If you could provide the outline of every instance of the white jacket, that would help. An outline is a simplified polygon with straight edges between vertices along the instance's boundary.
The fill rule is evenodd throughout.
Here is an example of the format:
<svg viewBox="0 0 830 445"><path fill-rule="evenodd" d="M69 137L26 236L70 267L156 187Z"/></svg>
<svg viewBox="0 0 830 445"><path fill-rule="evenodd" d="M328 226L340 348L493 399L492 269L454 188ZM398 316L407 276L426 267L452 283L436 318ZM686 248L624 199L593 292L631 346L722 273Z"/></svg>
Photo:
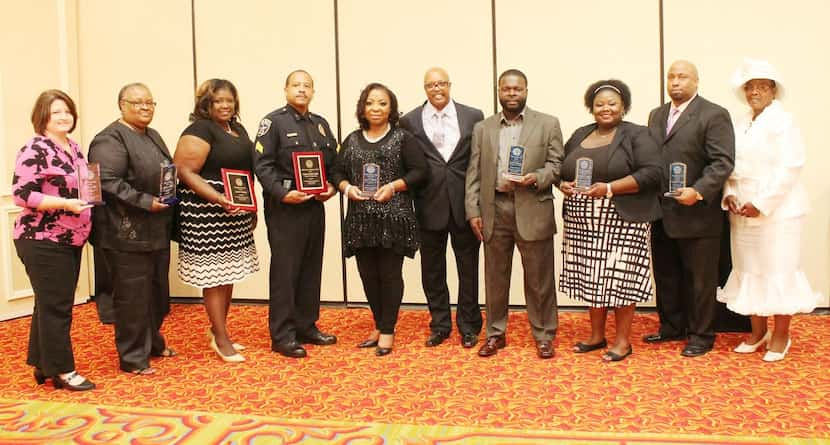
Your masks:
<svg viewBox="0 0 830 445"><path fill-rule="evenodd" d="M809 206L805 188L800 179L800 174L806 158L805 150L801 132L794 122L793 116L785 110L778 100L774 100L753 122L751 112L734 122L736 145L735 168L725 184L723 196L734 195L740 204L750 202L762 213L756 218L743 218L748 225L759 225L767 221L801 216L807 213ZM724 199L721 206L727 210Z"/></svg>

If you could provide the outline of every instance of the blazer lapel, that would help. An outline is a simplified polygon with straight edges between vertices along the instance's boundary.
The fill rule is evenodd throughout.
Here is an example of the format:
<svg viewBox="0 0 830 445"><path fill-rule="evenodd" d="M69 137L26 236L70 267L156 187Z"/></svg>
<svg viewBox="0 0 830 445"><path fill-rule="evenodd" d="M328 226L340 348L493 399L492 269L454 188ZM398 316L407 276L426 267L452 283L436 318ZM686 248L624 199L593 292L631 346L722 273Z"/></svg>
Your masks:
<svg viewBox="0 0 830 445"><path fill-rule="evenodd" d="M537 127L537 119L536 113L532 110L528 108L525 112L522 124L522 129L519 138L518 144L523 147L526 147L526 144L530 136Z"/></svg>
<svg viewBox="0 0 830 445"><path fill-rule="evenodd" d="M664 138L667 140L671 138L679 129L690 121L696 113L697 109L698 101L696 96L689 104L674 124L669 134ZM663 127L665 128L667 124L668 116L668 112L665 119L663 119Z"/></svg>
<svg viewBox="0 0 830 445"><path fill-rule="evenodd" d="M459 139L450 156L448 162L452 161L456 156L460 156L460 148L465 138L469 136L470 132L466 132L464 128L467 128L468 116L463 112L456 105L456 115L459 131Z"/></svg>
<svg viewBox="0 0 830 445"><path fill-rule="evenodd" d="M166 147L163 141L158 134L154 131L147 131L147 134L151 140L158 149L167 159L172 161L172 157Z"/></svg>
<svg viewBox="0 0 830 445"><path fill-rule="evenodd" d="M416 136L420 138L424 141L426 141L425 146L427 150L426 155L434 158L442 162L446 162L443 157L426 134L423 122L423 110L424 106L423 105L417 108L416 118L414 123L415 127Z"/></svg>

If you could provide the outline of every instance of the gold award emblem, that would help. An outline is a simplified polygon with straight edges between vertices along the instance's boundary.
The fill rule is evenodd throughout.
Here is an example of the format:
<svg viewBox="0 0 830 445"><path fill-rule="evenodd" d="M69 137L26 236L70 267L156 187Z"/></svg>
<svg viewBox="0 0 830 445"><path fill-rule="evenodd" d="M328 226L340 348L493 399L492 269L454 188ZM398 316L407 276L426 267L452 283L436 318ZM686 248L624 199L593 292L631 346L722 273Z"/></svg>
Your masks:
<svg viewBox="0 0 830 445"><path fill-rule="evenodd" d="M244 183L242 179L238 177L234 179L236 180L234 181L236 186L242 186Z"/></svg>
<svg viewBox="0 0 830 445"><path fill-rule="evenodd" d="M305 162L306 169L307 168L312 168L314 165L313 161L309 159L308 158Z"/></svg>
<svg viewBox="0 0 830 445"><path fill-rule="evenodd" d="M322 124L320 122L318 125L318 130L320 134L324 137L326 137L326 133L324 128Z"/></svg>

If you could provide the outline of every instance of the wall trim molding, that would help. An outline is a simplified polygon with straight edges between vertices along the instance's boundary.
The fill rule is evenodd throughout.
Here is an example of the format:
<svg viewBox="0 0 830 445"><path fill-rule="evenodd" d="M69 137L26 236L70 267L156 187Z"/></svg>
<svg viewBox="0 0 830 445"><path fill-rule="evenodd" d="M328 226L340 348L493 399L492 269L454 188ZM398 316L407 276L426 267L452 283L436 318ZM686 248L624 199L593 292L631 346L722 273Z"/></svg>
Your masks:
<svg viewBox="0 0 830 445"><path fill-rule="evenodd" d="M14 250L12 246L12 235L13 227L9 222L10 216L22 212L21 208L14 205L5 205L0 210L0 236L2 236L2 240L0 240L0 255L2 255L3 292L7 302L33 297L34 293L32 287L21 289L14 289L13 280L12 264L14 259ZM28 312L31 313L31 308Z"/></svg>

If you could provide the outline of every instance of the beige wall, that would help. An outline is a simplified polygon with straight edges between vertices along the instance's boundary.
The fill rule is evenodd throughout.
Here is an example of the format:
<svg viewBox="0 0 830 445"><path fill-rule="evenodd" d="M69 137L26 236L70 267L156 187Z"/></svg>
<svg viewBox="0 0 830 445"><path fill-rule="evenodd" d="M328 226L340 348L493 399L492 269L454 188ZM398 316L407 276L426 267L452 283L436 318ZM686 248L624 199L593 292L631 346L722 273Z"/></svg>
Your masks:
<svg viewBox="0 0 830 445"><path fill-rule="evenodd" d="M650 109L660 104L660 43L658 2L498 0L495 4L497 58L493 67L492 7L490 0L424 1L338 0L341 95L336 90L334 1L312 0L300 4L286 0L242 0L230 6L210 0L185 1L148 0L138 3L125 0L37 0L9 4L0 19L0 134L0 175L10 178L16 151L32 133L28 118L33 99L44 88L63 87L78 101L81 118L74 137L86 146L94 134L118 116L115 98L119 86L137 80L149 84L159 105L153 124L172 151L193 104L194 46L191 31L195 17L195 71L197 81L219 76L233 81L240 91L243 123L252 136L262 115L284 104L283 83L286 73L300 67L314 75L316 95L311 109L328 118L334 131L340 124L344 136L357 127L353 108L361 88L371 81L385 82L398 96L402 113L423 102L422 76L425 69L438 64L450 71L453 96L459 101L493 113L493 74L512 67L524 70L529 79L529 106L559 116L565 137L591 119L582 106L583 89L595 79L617 77L631 85L634 101L629 120L643 124ZM696 62L701 72L700 93L736 112L743 108L729 89L728 78L743 56L769 58L787 78L785 105L795 114L806 136L809 162L803 173L814 209L807 219L802 256L812 284L827 297L830 291L830 208L825 203L830 187L822 166L830 160L821 143L822 107L809 90L823 83L819 76L830 67L830 55L820 49L830 37L830 31L821 21L830 14L830 5L819 0L788 4L769 0L704 1L696 2L664 1L664 49L666 63L680 57ZM9 228L16 208L10 205L7 180L0 187L3 196L0 219L2 261L0 315L10 316L31 310L28 283L13 250ZM342 301L339 216L337 199L327 203L327 243L324 258L323 300ZM267 299L268 247L262 222L255 233L263 271L237 286L236 297ZM423 302L418 257L405 263L406 302ZM365 299L353 260L346 261L350 301ZM511 303L523 304L520 262L515 254ZM171 269L174 296L196 296L199 292L175 280L175 263ZM449 280L452 294L457 284L452 257L448 254ZM85 272L78 295L88 294L89 276ZM557 274L560 266L557 236ZM564 296L559 303L573 305Z"/></svg>

